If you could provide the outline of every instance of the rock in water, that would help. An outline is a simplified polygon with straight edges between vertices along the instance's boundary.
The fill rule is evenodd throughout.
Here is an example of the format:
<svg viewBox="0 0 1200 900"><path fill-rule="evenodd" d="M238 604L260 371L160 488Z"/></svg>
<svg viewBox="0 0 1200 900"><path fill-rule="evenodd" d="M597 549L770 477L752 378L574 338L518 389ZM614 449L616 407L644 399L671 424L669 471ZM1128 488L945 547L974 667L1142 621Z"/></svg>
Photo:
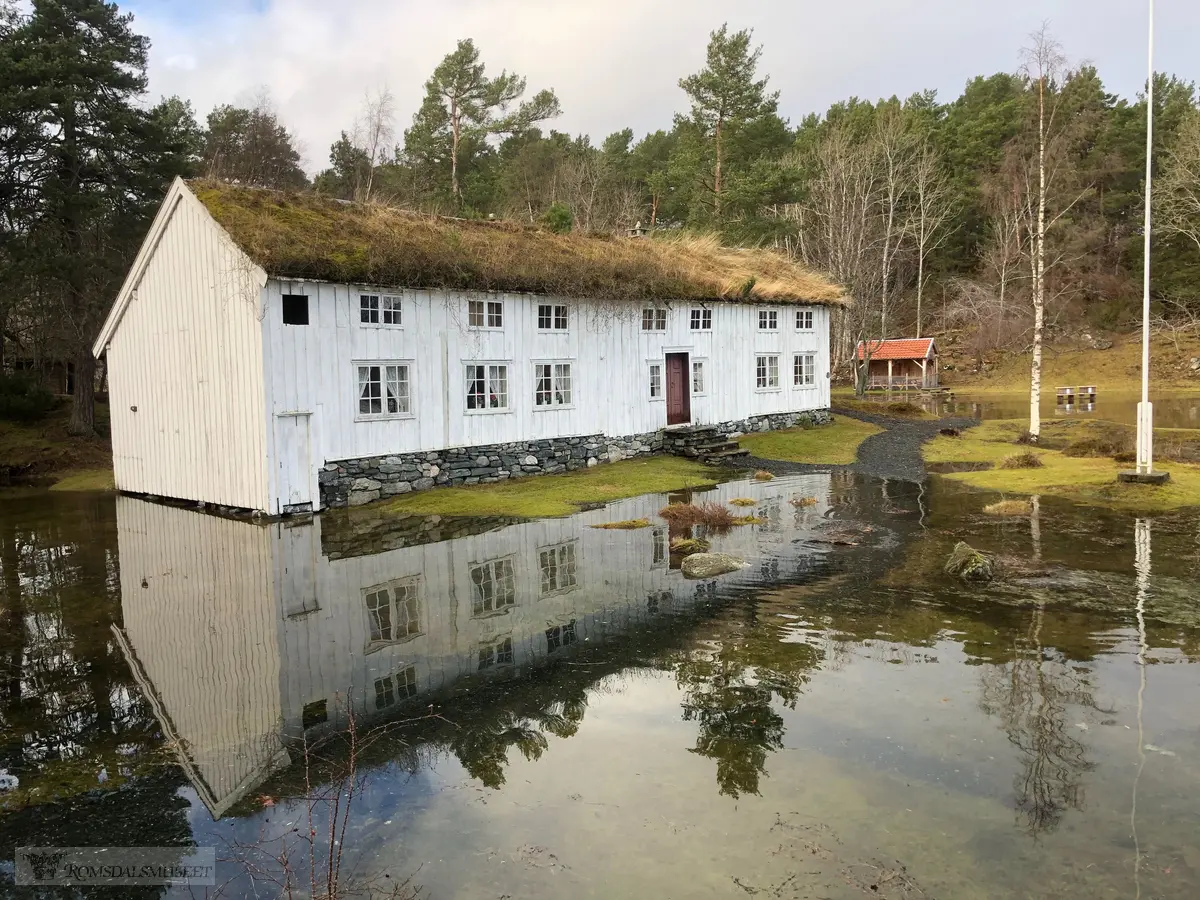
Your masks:
<svg viewBox="0 0 1200 900"><path fill-rule="evenodd" d="M731 555L719 553L698 553L686 557L681 564L681 571L686 578L693 579L705 579L740 570L745 567L744 561Z"/></svg>
<svg viewBox="0 0 1200 900"><path fill-rule="evenodd" d="M994 576L993 559L987 554L976 550L964 542L959 542L954 548L948 559L944 570L947 574L957 576L965 581L986 583L991 581Z"/></svg>

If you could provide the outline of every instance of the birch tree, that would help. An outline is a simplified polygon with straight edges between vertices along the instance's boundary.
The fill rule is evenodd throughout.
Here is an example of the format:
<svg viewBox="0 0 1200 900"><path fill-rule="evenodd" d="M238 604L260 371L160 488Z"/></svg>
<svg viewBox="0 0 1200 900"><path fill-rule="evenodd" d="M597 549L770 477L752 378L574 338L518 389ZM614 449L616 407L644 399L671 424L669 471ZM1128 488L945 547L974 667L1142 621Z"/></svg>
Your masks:
<svg viewBox="0 0 1200 900"><path fill-rule="evenodd" d="M715 158L713 170L713 208L716 218L720 219L723 185L723 150L727 130L756 117L776 111L779 92L766 91L768 79L754 80L762 48L750 48L751 31L745 30L729 35L726 23L710 34L705 68L679 81L679 85L691 98L693 121L705 135L711 136Z"/></svg>
<svg viewBox="0 0 1200 900"><path fill-rule="evenodd" d="M888 334L888 321L896 261L904 240L905 209L914 179L913 141L898 109L887 108L883 113L877 128L876 141L881 184L879 195L881 230L880 269L880 339L886 339Z"/></svg>
<svg viewBox="0 0 1200 900"><path fill-rule="evenodd" d="M1193 110L1182 125L1174 144L1165 155L1162 171L1154 196L1158 225L1163 235L1179 237L1192 244L1200 252L1200 110Z"/></svg>
<svg viewBox="0 0 1200 900"><path fill-rule="evenodd" d="M950 182L945 174L941 156L930 140L925 140L917 151L913 166L913 195L910 217L910 231L913 237L918 267L916 291L916 337L921 337L923 300L926 281L925 268L929 256L944 245L948 236L945 226L954 213L954 205Z"/></svg>
<svg viewBox="0 0 1200 900"><path fill-rule="evenodd" d="M1036 82L1037 108L1036 195L1030 205L1033 216L1030 260L1034 315L1030 391L1030 416L1029 433L1031 442L1037 443L1040 437L1040 404L1045 316L1045 293L1048 168L1048 146L1056 126L1057 90L1064 80L1066 63L1060 44L1050 35L1047 23L1031 37L1031 44L1023 50L1025 75Z"/></svg>
<svg viewBox="0 0 1200 900"><path fill-rule="evenodd" d="M355 185L354 199L365 203L371 199L377 170L386 161L389 148L393 146L395 135L395 99L387 85L365 95L361 114L355 125L355 146L361 150L364 164Z"/></svg>

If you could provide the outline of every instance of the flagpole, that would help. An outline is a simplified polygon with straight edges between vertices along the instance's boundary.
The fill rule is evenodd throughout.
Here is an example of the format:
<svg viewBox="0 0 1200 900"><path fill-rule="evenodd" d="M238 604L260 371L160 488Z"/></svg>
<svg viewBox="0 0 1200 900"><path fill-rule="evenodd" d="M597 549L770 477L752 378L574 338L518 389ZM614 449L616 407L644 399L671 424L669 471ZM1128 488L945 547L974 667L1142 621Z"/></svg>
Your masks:
<svg viewBox="0 0 1200 900"><path fill-rule="evenodd" d="M1147 86L1147 121L1144 232L1143 310L1142 333L1142 391L1137 413L1137 467L1136 474L1139 478L1148 480L1155 477L1153 473L1153 409L1149 396L1150 356L1150 301L1153 144L1154 94L1154 0L1149 0L1149 31L1148 46L1149 74Z"/></svg>

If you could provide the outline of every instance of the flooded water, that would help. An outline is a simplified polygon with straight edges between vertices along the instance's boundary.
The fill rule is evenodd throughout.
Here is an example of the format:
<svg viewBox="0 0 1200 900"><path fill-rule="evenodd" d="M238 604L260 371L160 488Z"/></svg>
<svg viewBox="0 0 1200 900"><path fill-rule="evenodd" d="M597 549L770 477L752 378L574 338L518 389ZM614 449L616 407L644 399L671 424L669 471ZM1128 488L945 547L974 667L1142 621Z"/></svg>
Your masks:
<svg viewBox="0 0 1200 900"><path fill-rule="evenodd" d="M981 419L1020 419L1029 417L1029 393L974 394L964 391L946 395L936 395L924 397L897 392L889 396L882 394L869 395L869 399L877 400L881 403L898 398L911 401L940 416L960 416ZM1053 386L1044 388L1040 405L1043 419L1094 419L1135 426L1136 422L1136 408L1140 399L1136 384L1130 383L1131 390L1124 392L1099 392L1093 401L1081 395L1072 396L1070 403L1060 402ZM1193 394L1175 394L1153 397L1156 428L1200 429L1200 390Z"/></svg>
<svg viewBox="0 0 1200 900"><path fill-rule="evenodd" d="M265 527L123 497L44 494L0 501L0 896L12 891L14 848L27 845L215 846L220 883L209 896L279 896L289 878L297 896L330 894L443 898L672 897L1200 897L1200 515L1185 512L1149 520L1041 501L1032 520L992 520L980 511L992 498L945 484L888 483L840 473L725 484L694 499L754 498L760 523L709 536L714 548L745 559L747 568L709 581L687 581L668 545L677 532L656 516L667 496L640 497L562 519L532 521L323 517ZM963 585L940 571L957 539L1008 557L1011 577L986 587ZM634 531L597 530L593 525L644 517L657 525Z"/></svg>

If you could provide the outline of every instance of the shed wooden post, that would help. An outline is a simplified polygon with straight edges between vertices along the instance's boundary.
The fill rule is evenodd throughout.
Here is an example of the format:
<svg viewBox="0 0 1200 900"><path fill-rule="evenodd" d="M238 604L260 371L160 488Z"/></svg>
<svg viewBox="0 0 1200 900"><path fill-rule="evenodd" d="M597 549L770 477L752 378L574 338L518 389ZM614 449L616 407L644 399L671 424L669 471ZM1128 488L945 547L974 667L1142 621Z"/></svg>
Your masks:
<svg viewBox="0 0 1200 900"><path fill-rule="evenodd" d="M893 360L889 358L887 361L887 387L890 392L893 388Z"/></svg>

